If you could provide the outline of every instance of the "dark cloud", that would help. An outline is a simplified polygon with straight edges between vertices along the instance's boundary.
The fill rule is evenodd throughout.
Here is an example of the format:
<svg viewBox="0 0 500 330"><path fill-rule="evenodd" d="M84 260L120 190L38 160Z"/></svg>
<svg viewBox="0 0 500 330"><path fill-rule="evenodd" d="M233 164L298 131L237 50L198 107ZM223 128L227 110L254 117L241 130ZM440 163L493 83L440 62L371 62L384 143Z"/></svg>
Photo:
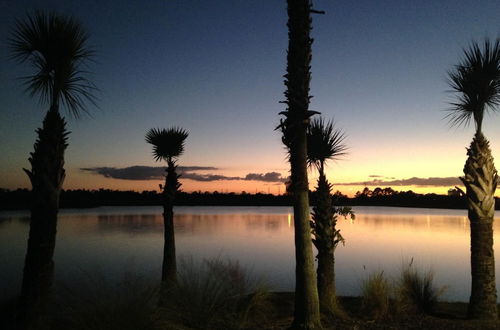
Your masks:
<svg viewBox="0 0 500 330"><path fill-rule="evenodd" d="M129 167L122 168L110 167L101 167L85 168L81 168L81 170L104 176L104 177L117 179L132 180L153 180L162 179L165 174L165 167L137 166L133 166ZM214 167L198 166L178 166L179 172L188 172L204 170L218 170Z"/></svg>
<svg viewBox="0 0 500 330"><path fill-rule="evenodd" d="M220 175L207 174L187 173L182 173L182 178L187 179L206 182L211 181L237 180L248 181L258 181L275 183L282 183L286 181L286 178L282 177L280 173L276 172L270 172L266 173L250 173L243 177L239 177Z"/></svg>
<svg viewBox="0 0 500 330"><path fill-rule="evenodd" d="M217 170L219 169L215 167L203 166L178 166L178 169L183 172L199 171L204 170Z"/></svg>
<svg viewBox="0 0 500 330"><path fill-rule="evenodd" d="M246 175L244 180L251 180L269 182L285 182L286 178L282 177L280 173L276 172L269 172L264 174L250 173Z"/></svg>
<svg viewBox="0 0 500 330"><path fill-rule="evenodd" d="M199 166L179 166L178 169L182 179L186 179L203 182L235 180L250 181L256 181L282 183L286 181L286 178L281 176L281 174L277 172L259 173L249 173L244 177L232 176L228 176L216 174L208 174L192 173L198 171L202 171L219 170L215 167ZM122 168L108 167L81 168L81 170L89 172L109 178L128 180L159 180L164 178L165 172L165 167L136 166Z"/></svg>
<svg viewBox="0 0 500 330"><path fill-rule="evenodd" d="M204 174L191 173L187 172L183 172L181 178L184 179L188 179L196 181L208 182L213 181L237 180L241 180L241 178L239 177L231 177L222 175Z"/></svg>
<svg viewBox="0 0 500 330"><path fill-rule="evenodd" d="M165 172L165 167L135 166L134 166L124 168L106 167L81 168L81 170L104 176L104 177L117 179L132 180L152 180L159 179L163 177Z"/></svg>
<svg viewBox="0 0 500 330"><path fill-rule="evenodd" d="M413 177L408 179L392 180L382 180L376 179L369 181L359 182L339 183L335 183L335 185L344 185L348 186L351 185L355 186L359 185L372 186L428 186L449 186L462 185L461 181L456 177L435 177L423 178Z"/></svg>
<svg viewBox="0 0 500 330"><path fill-rule="evenodd" d="M393 177L389 177L380 175L370 175L367 177L372 178L384 178L386 180L394 180L397 178Z"/></svg>

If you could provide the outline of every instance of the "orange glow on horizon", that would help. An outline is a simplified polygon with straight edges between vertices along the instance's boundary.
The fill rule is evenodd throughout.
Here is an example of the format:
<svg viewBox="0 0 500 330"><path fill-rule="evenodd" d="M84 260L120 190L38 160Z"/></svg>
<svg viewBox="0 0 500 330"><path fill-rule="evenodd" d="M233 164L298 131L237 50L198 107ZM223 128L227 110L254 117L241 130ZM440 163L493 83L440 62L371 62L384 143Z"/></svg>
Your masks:
<svg viewBox="0 0 500 330"><path fill-rule="evenodd" d="M243 192L252 194L259 193L278 195L286 193L285 184L269 183L258 181L232 180L205 182L195 181L186 179L182 180L181 190L187 192L193 192L197 191L206 192L235 193L239 194ZM163 184L163 180L120 180L100 177L96 175L84 174L87 178L85 180L75 177L70 178L65 182L64 189L94 189L131 190L137 191L150 190L159 191L159 184ZM434 194L446 195L451 186L389 186L396 191L412 191L419 194L436 193ZM390 187L383 185L371 185L334 185L332 191L334 192L339 191L349 197L354 197L357 191L361 191L367 186L371 191L377 187L383 188ZM314 191L316 184L316 178L309 178L310 189ZM500 191L497 191L497 196L500 195Z"/></svg>
<svg viewBox="0 0 500 330"><path fill-rule="evenodd" d="M159 184L163 184L163 180L126 180L109 178L75 169L68 169L66 179L64 183L64 189L86 189L90 190L97 189L125 190L142 191L146 190L151 191L159 191ZM195 181L181 178L182 185L181 190L188 192L200 191L205 192L237 193L238 194L244 192L252 194L259 193L278 195L286 193L286 188L284 183L243 180L226 180L205 182L201 181ZM342 176L342 171L326 171L330 182L362 182L366 179L366 183L359 185L333 185L333 192L339 191L352 198L358 191L362 191L367 186L371 191L377 187L383 188L390 187L396 191L406 191L411 190L416 193L421 194L434 193L442 195L446 195L448 190L454 186L404 186L376 184L371 184L370 179L365 176ZM11 175L22 184L8 184L2 188L12 189L23 188L31 188L28 179L21 171L15 175ZM312 170L309 174L309 186L311 190L315 190L317 177ZM243 176L246 171L227 171L225 175ZM283 177L288 175L286 171L280 171ZM496 196L500 196L500 190L497 190ZM460 189L465 189L461 185ZM267 171L261 170L262 173Z"/></svg>

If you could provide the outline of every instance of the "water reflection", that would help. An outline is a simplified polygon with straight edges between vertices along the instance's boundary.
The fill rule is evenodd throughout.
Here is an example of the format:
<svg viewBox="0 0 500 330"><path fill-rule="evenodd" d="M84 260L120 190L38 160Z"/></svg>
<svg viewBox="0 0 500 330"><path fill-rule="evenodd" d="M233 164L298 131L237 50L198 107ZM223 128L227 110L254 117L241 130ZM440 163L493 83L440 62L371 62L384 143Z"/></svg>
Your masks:
<svg viewBox="0 0 500 330"><path fill-rule="evenodd" d="M439 210L373 207L357 207L355 221L339 219L338 225L346 239L346 245L337 249L336 265L338 290L340 294L347 295L359 294L361 281L372 271L383 270L390 275L396 275L403 260L413 258L417 265L434 267L438 284L450 286L446 299L467 301L470 286L469 263L469 226L465 210ZM265 275L277 290L294 290L294 277L293 216L289 207L181 207L176 209L175 226L178 256L192 256L196 258L230 257L237 260L257 275ZM98 268L112 276L117 276L130 266L159 280L163 241L163 220L160 207L115 207L84 210L62 210L59 220L58 237L55 259L56 265L56 280L71 279L85 271L92 271ZM3 212L0 216L0 262L3 266L0 276L0 292L4 295L12 294L19 290L26 245L29 218L26 212L11 213ZM495 222L495 242L500 241L500 221ZM494 250L499 254L500 247L497 243ZM497 274L500 269L497 262Z"/></svg>
<svg viewBox="0 0 500 330"><path fill-rule="evenodd" d="M117 231L126 232L130 234L134 234L138 231L144 232L145 231L157 231L163 228L162 223L163 219L162 215L147 214L137 215L110 215L106 214L97 216L97 224L95 230L102 232L113 232Z"/></svg>
<svg viewBox="0 0 500 330"><path fill-rule="evenodd" d="M227 232L229 227L232 231L238 227L243 227L246 231L269 232L278 231L283 227L288 227L288 215L244 214L175 214L176 232L186 234L195 234L202 233L207 235L216 234L222 231ZM100 232L119 232L133 235L139 232L157 232L163 229L163 219L162 214L123 215L125 214L113 215L97 215L97 222L93 230ZM87 226L91 224L93 216L71 216L73 223L77 226L84 222ZM8 218L12 220L16 218Z"/></svg>

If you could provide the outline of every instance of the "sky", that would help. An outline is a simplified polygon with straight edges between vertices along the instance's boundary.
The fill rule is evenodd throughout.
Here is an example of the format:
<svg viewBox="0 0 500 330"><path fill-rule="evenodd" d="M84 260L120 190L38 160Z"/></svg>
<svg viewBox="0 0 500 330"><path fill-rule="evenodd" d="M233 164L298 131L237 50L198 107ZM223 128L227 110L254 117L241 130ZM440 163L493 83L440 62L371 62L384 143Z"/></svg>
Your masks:
<svg viewBox="0 0 500 330"><path fill-rule="evenodd" d="M77 1L0 1L0 127L0 188L27 188L31 185L21 168L29 166L28 160L36 135L48 107L26 93L19 78L33 72L28 63L20 64L11 60L7 41L15 23L36 9L51 10L76 17L89 32L91 45L96 52L89 77L98 87L98 107L88 106L89 115L76 119L63 109L71 132L66 157L65 189L84 189L157 190L162 180L162 164L154 161L151 147L143 138L150 128L182 127L189 131L184 153L179 159L184 191L263 192L282 193L289 168L279 132L275 130L285 106L283 77L286 67L287 32L286 0L223 0ZM314 0L315 9L327 11L325 15L313 15L312 101L310 108L335 121L337 127L345 132L349 152L343 159L328 164L327 176L338 190L350 195L366 186L391 186L397 190L444 193L458 183L466 157L466 148L472 139L473 127L452 127L445 117L453 98L446 80L447 74L461 59L463 50L471 41L500 36L500 1L390 1ZM495 159L500 159L500 135L498 114L491 113L485 120L483 131L490 142ZM310 170L310 185L313 189L317 174Z"/></svg>

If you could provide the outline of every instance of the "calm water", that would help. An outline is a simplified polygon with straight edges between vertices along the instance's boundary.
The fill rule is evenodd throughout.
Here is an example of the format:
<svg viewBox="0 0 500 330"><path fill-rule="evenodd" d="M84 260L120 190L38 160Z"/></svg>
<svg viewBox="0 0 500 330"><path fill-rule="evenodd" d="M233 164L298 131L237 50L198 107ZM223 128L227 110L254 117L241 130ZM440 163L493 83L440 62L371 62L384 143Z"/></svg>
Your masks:
<svg viewBox="0 0 500 330"><path fill-rule="evenodd" d="M338 226L346 240L345 246L339 246L336 252L336 268L338 292L342 295L359 295L362 280L372 271L384 270L389 275L397 274L403 261L414 258L414 263L424 268L433 267L437 284L450 286L444 299L467 301L470 288L469 253L469 227L465 210L446 210L376 207L355 207L356 221L339 219ZM177 207L175 222L177 252L179 258L229 258L237 260L255 276L264 276L276 290L294 290L294 258L292 209L287 207ZM81 276L86 272L100 272L110 276L119 276L125 271L141 273L159 280L163 241L163 227L160 207L101 207L103 208L62 210L60 214L55 258L56 272L56 281L63 282ZM19 291L28 232L29 217L27 212L0 212L0 296L10 296ZM495 223L495 248L497 259L496 273L500 275L500 236L500 223L498 218Z"/></svg>

